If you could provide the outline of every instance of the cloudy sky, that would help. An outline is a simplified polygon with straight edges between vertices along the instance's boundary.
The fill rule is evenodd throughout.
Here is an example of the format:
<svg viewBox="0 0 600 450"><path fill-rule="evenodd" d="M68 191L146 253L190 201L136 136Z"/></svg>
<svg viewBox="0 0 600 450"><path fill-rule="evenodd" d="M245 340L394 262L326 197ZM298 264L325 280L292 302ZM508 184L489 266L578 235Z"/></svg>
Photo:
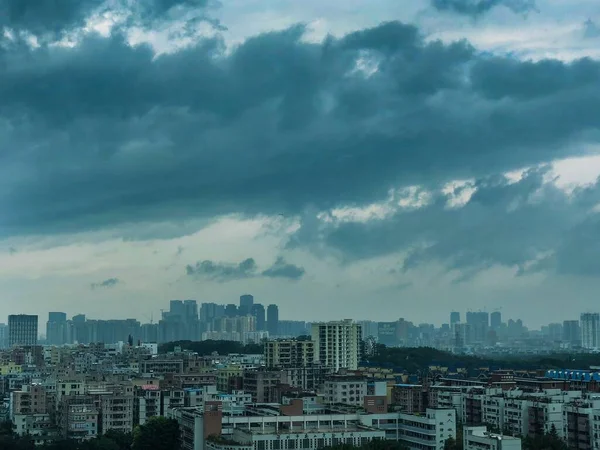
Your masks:
<svg viewBox="0 0 600 450"><path fill-rule="evenodd" d="M280 304L280 318L306 320L343 318L386 320L402 317L418 322L443 323L451 310L501 309L505 318L520 317L532 327L600 309L600 124L600 11L597 0L153 0L63 0L59 6L49 0L0 0L0 322L10 313L38 313L44 318L50 309L95 318L138 318L144 322L175 298L231 304L243 293L253 293L259 302Z"/></svg>

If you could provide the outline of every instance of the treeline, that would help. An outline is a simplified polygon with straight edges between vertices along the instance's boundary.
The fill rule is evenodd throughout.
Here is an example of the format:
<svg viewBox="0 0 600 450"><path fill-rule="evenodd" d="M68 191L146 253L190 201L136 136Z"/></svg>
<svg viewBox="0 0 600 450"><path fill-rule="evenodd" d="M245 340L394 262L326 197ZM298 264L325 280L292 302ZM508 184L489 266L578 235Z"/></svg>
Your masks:
<svg viewBox="0 0 600 450"><path fill-rule="evenodd" d="M404 369L411 374L426 370L432 365L438 365L453 367L460 367L470 370L485 368L494 369L498 368L519 370L554 369L582 369L600 365L600 354L579 354L559 353L547 355L512 355L493 357L486 357L455 354L426 347L411 348L403 347L388 347L378 343L375 348L374 355L368 358L367 362L371 364Z"/></svg>
<svg viewBox="0 0 600 450"><path fill-rule="evenodd" d="M236 341L216 340L194 341L185 340L181 341L177 341L160 344L158 349L159 353L166 353L173 352L176 347L198 353L200 355L210 355L216 352L220 355L225 355L234 353L241 354L259 354L263 353L263 344L253 344L255 343L245 344Z"/></svg>
<svg viewBox="0 0 600 450"><path fill-rule="evenodd" d="M133 433L124 433L110 430L105 434L86 441L79 441L72 439L58 439L40 446L36 446L32 437L28 436L18 436L14 431L12 422L4 422L0 424L0 450L7 450L176 450L180 449L179 434L179 427L177 421L161 417L156 417L149 420L146 424L136 427Z"/></svg>

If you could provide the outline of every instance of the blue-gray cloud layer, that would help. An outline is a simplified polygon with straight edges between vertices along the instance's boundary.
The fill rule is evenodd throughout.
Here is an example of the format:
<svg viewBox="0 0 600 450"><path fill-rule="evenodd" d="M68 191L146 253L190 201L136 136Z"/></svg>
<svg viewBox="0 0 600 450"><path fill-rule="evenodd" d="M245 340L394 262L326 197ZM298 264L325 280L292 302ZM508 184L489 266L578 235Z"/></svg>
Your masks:
<svg viewBox="0 0 600 450"><path fill-rule="evenodd" d="M117 278L110 278L99 282L91 283L89 287L93 290L101 288L111 288L121 283L121 280Z"/></svg>
<svg viewBox="0 0 600 450"><path fill-rule="evenodd" d="M117 225L128 222L213 216L228 213L296 214L309 207L323 209L346 204L361 204L382 198L391 187L481 176L584 152L581 143L597 142L600 122L600 64L596 60L521 62L512 58L484 56L465 41L448 44L424 41L415 27L393 22L316 44L303 41L304 27L257 35L226 54L220 39L205 39L181 51L156 57L148 46L129 46L118 31L108 38L90 34L74 48L43 46L35 49L4 39L0 48L0 180L0 235L70 232ZM367 75L357 62L366 60L379 69Z"/></svg>
<svg viewBox="0 0 600 450"><path fill-rule="evenodd" d="M156 21L179 17L181 14L171 17L174 12L182 12L199 9L207 6L209 0L147 0L141 1L129 0L0 0L0 29L4 28L19 32L28 32L41 37L51 36L56 37L60 36L66 32L73 31L86 25L86 21L95 13L105 12L120 13L128 13L130 24L149 26Z"/></svg>
<svg viewBox="0 0 600 450"><path fill-rule="evenodd" d="M305 274L305 268L297 266L293 264L287 263L283 257L278 257L274 264L269 268L263 271L262 275L269 278L281 278L293 280L298 280L302 278Z"/></svg>
<svg viewBox="0 0 600 450"><path fill-rule="evenodd" d="M430 201L418 207L400 208L389 217L364 223L358 222L329 223L308 221L291 240L289 245L315 248L320 244L347 263L402 252L405 256L400 265L405 272L423 265L438 263L450 271L458 271L457 280L465 280L483 270L497 266L511 268L518 275L543 271L565 275L600 276L600 246L597 238L600 234L600 216L596 207L600 202L600 183L567 193L547 180L547 168L528 170L518 182L512 182L503 175L483 178L467 184L450 193L439 190L432 192ZM451 206L450 202L465 189L476 191L462 206Z"/></svg>
<svg viewBox="0 0 600 450"><path fill-rule="evenodd" d="M186 275L199 278L204 278L215 281L224 282L252 278L260 276L268 278L279 278L293 280L297 280L303 277L305 273L304 268L289 263L282 257L278 257L274 263L268 268L260 272L257 264L253 258L248 258L237 264L233 263L214 262L209 260L205 260L194 264L186 266Z"/></svg>
<svg viewBox="0 0 600 450"><path fill-rule="evenodd" d="M498 6L504 6L516 13L526 13L536 9L536 5L535 0L431 0L432 5L437 9L441 11L451 11L456 13L475 17L486 13Z"/></svg>

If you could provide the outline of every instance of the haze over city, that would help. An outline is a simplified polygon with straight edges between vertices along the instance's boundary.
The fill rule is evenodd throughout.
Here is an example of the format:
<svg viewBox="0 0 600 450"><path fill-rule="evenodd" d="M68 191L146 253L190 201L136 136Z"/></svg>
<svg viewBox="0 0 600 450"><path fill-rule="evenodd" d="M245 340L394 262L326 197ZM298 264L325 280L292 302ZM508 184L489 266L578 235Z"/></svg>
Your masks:
<svg viewBox="0 0 600 450"><path fill-rule="evenodd" d="M10 314L82 313L95 319L156 317L171 299L195 299L199 302L236 303L242 293L252 293L258 303L279 305L280 318L311 321L343 318L445 323L451 311L502 310L503 318L520 318L530 327L577 318L583 312L597 312L597 293L600 287L600 187L596 179L600 173L600 11L597 0L500 0L490 1L458 0L300 0L181 0L134 2L123 0L70 0L55 8L43 1L22 3L0 0L0 211L0 323Z"/></svg>

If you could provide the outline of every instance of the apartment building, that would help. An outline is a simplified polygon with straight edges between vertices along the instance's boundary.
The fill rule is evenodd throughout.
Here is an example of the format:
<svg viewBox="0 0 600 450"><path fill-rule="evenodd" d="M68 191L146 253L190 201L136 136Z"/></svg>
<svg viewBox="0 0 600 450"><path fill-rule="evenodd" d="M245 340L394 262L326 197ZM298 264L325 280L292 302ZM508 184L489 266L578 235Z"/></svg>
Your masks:
<svg viewBox="0 0 600 450"><path fill-rule="evenodd" d="M302 367L314 363L315 355L315 351L314 342L310 340L305 340L287 339L285 340L279 340L267 341L264 346L265 364L268 367Z"/></svg>
<svg viewBox="0 0 600 450"><path fill-rule="evenodd" d="M361 326L349 319L346 320L320 323L313 323L311 335L314 346L315 362L319 362L326 367L331 369L336 372L342 369L357 370L360 359L360 346L362 333Z"/></svg>
<svg viewBox="0 0 600 450"><path fill-rule="evenodd" d="M251 395L254 402L261 403L274 403L278 401L277 396L276 387L281 384L288 384L286 372L282 370L270 369L272 370L262 369L258 370L246 370L243 374L243 390Z"/></svg>
<svg viewBox="0 0 600 450"><path fill-rule="evenodd" d="M467 426L463 428L463 450L521 450L522 446L521 439L515 437L499 434L490 433L485 426Z"/></svg>
<svg viewBox="0 0 600 450"><path fill-rule="evenodd" d="M11 419L18 415L35 415L44 414L48 413L46 401L47 394L45 388L40 385L25 385L20 390L11 392L10 397L10 405Z"/></svg>
<svg viewBox="0 0 600 450"><path fill-rule="evenodd" d="M563 436L569 449L584 450L588 450L600 448L600 398L593 398L585 400L578 400L563 406Z"/></svg>
<svg viewBox="0 0 600 450"><path fill-rule="evenodd" d="M333 375L326 378L323 387L323 402L330 405L339 404L362 406L364 402L364 398L367 394L367 381L364 377L348 375Z"/></svg>
<svg viewBox="0 0 600 450"><path fill-rule="evenodd" d="M400 411L411 414L421 413L425 411L425 393L422 385L401 384L397 384L393 386L391 394L391 402L394 407L399 408Z"/></svg>

